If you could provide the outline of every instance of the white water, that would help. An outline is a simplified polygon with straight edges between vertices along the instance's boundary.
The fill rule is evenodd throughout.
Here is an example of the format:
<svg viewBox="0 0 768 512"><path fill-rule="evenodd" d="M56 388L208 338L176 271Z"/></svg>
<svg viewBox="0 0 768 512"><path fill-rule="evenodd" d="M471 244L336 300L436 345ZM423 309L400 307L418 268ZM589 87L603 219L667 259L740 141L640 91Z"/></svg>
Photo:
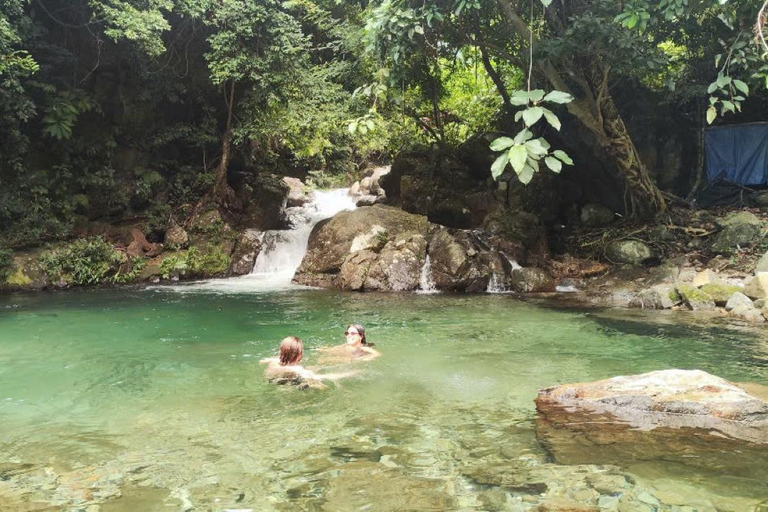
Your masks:
<svg viewBox="0 0 768 512"><path fill-rule="evenodd" d="M285 208L284 214L292 226L291 230L279 230L269 231L265 233L262 249L256 261L251 275L255 277L261 277L273 284L289 284L302 260L306 252L310 234L314 226L320 221L331 217L344 210L352 210L356 208L354 201L348 194L348 189L336 189L332 190L318 190L314 192L315 199L310 203L300 207Z"/></svg>
<svg viewBox="0 0 768 512"><path fill-rule="evenodd" d="M504 285L501 277L495 272L493 272L489 281L486 291L488 293L505 293L508 291Z"/></svg>
<svg viewBox="0 0 768 512"><path fill-rule="evenodd" d="M345 210L356 209L355 200L348 195L348 189L314 190L314 200L300 207L285 208L284 214L294 229L268 231L264 233L261 252L258 256L251 274L239 277L207 280L188 284L181 284L168 287L158 287L158 289L174 289L180 292L216 292L224 294L275 291L296 287L291 281L306 252L310 234L314 226L319 222Z"/></svg>
<svg viewBox="0 0 768 512"><path fill-rule="evenodd" d="M423 266L421 270L419 288L416 293L426 294L430 294L439 293L435 286L432 276L430 259L429 255L427 255Z"/></svg>

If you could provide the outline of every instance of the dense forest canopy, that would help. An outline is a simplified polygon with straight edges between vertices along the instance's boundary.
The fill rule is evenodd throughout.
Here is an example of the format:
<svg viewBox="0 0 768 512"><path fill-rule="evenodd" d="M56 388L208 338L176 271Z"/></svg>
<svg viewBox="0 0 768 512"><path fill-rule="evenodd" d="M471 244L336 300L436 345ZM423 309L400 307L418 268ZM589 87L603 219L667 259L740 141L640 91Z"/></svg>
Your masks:
<svg viewBox="0 0 768 512"><path fill-rule="evenodd" d="M75 223L84 220L143 217L159 230L189 205L208 200L231 212L243 208L242 190L264 173L308 176L317 186L351 181L366 162L387 160L403 150L425 144L450 149L483 132L496 133L494 178L536 180L535 172L559 171L573 162L567 152L576 144L583 146L618 177L629 214L644 218L665 210L667 199L642 160L626 121L640 107L636 98L647 98L659 112L670 112L698 131L709 123L756 121L764 118L767 67L753 30L763 3L756 0L533 0L319 1L223 0L0 0L0 240L9 248L69 237Z"/></svg>

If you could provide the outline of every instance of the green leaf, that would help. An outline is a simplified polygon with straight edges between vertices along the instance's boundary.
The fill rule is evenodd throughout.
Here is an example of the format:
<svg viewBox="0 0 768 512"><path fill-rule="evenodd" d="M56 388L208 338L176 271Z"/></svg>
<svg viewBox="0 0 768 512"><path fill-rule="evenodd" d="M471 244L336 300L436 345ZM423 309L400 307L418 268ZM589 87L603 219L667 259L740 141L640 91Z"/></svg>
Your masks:
<svg viewBox="0 0 768 512"><path fill-rule="evenodd" d="M717 82L712 82L709 86L707 90L708 95L709 94L712 94L714 91L718 89L718 85Z"/></svg>
<svg viewBox="0 0 768 512"><path fill-rule="evenodd" d="M531 101L535 102L539 102L543 99L545 95L545 91L544 91L540 89L534 89L536 90L531 90L529 93L529 97Z"/></svg>
<svg viewBox="0 0 768 512"><path fill-rule="evenodd" d="M491 172L493 179L497 180L504 170L509 162L509 156L508 152L503 152L494 162L491 167Z"/></svg>
<svg viewBox="0 0 768 512"><path fill-rule="evenodd" d="M518 177L521 183L525 185L529 184L533 177L534 173L534 169L527 165L526 164L518 174Z"/></svg>
<svg viewBox="0 0 768 512"><path fill-rule="evenodd" d="M545 164L554 172L559 174L562 169L562 162L556 158L549 156L545 157Z"/></svg>
<svg viewBox="0 0 768 512"><path fill-rule="evenodd" d="M545 8L549 6L552 2L552 0L541 0L541 2Z"/></svg>
<svg viewBox="0 0 768 512"><path fill-rule="evenodd" d="M527 141L531 139L533 136L532 132L531 132L527 129L523 129L515 136L514 141L517 144L522 144Z"/></svg>
<svg viewBox="0 0 768 512"><path fill-rule="evenodd" d="M717 111L715 107L714 106L710 106L707 110L706 116L707 122L708 124L712 124L712 122L716 119L717 115Z"/></svg>
<svg viewBox="0 0 768 512"><path fill-rule="evenodd" d="M519 122L523 115L524 110L523 112L522 110L517 112L516 113L514 118L515 122Z"/></svg>
<svg viewBox="0 0 768 512"><path fill-rule="evenodd" d="M557 150L553 152L553 155L558 159L567 165L574 165L574 164L573 160L563 151L561 150Z"/></svg>
<svg viewBox="0 0 768 512"><path fill-rule="evenodd" d="M535 124L543 115L543 111L541 107L532 107L524 110L522 117L525 124L529 127Z"/></svg>
<svg viewBox="0 0 768 512"><path fill-rule="evenodd" d="M535 156L541 157L547 153L547 149L544 148L539 139L534 139L526 142L525 147L527 148L528 152Z"/></svg>
<svg viewBox="0 0 768 512"><path fill-rule="evenodd" d="M733 80L733 85L740 91L746 95L749 95L749 89L748 85L744 82L740 80L736 79Z"/></svg>
<svg viewBox="0 0 768 512"><path fill-rule="evenodd" d="M735 112L735 107L733 103L731 101L723 100L722 102L723 106L723 108L722 106L724 112L727 111Z"/></svg>
<svg viewBox="0 0 768 512"><path fill-rule="evenodd" d="M547 140L542 137L541 137L537 139L536 139L543 148L548 151L551 147Z"/></svg>
<svg viewBox="0 0 768 512"><path fill-rule="evenodd" d="M543 99L543 101L546 101L559 104L565 104L573 101L573 96L568 93L560 91L554 90L546 95Z"/></svg>
<svg viewBox="0 0 768 512"><path fill-rule="evenodd" d="M561 129L561 124L558 117L554 113L548 109L542 107L544 117L550 125L558 131Z"/></svg>
<svg viewBox="0 0 768 512"><path fill-rule="evenodd" d="M529 104L529 95L527 91L514 91L510 98L510 103L515 106L523 106Z"/></svg>
<svg viewBox="0 0 768 512"><path fill-rule="evenodd" d="M637 14L633 14L627 18L623 23L623 24L626 28L630 29L634 28L639 20L639 18Z"/></svg>
<svg viewBox="0 0 768 512"><path fill-rule="evenodd" d="M525 165L528 156L528 151L524 145L515 145L508 151L509 161L517 174L521 174L520 173Z"/></svg>
<svg viewBox="0 0 768 512"><path fill-rule="evenodd" d="M506 149L514 145L515 141L508 137L500 137L491 142L490 147L491 151L501 151Z"/></svg>
<svg viewBox="0 0 768 512"><path fill-rule="evenodd" d="M369 131L373 131L375 128L375 124L373 120L371 119L367 119L365 122L366 125Z"/></svg>
<svg viewBox="0 0 768 512"><path fill-rule="evenodd" d="M719 74L717 79L716 82L717 86L721 88L730 83L732 79L731 78L730 76Z"/></svg>
<svg viewBox="0 0 768 512"><path fill-rule="evenodd" d="M357 122L353 122L348 125L348 127L349 133L354 135L354 134L357 130L358 123Z"/></svg>

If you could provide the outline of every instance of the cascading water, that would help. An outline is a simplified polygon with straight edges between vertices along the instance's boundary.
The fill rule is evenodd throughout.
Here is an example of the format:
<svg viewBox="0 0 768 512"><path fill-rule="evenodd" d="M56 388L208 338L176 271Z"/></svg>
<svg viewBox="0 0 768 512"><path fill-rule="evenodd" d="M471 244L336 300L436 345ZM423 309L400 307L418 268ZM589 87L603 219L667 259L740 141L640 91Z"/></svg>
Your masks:
<svg viewBox="0 0 768 512"><path fill-rule="evenodd" d="M510 292L509 291L504 284L503 278L495 272L493 272L485 293L495 294L504 293ZM503 252L499 253L506 259L510 266L511 270L514 270L522 268L516 261Z"/></svg>
<svg viewBox="0 0 768 512"><path fill-rule="evenodd" d="M356 208L353 198L349 196L347 189L319 190L314 192L314 200L302 206L287 208L283 212L293 229L288 230L277 230L265 232L262 249L256 261L251 275L261 277L272 285L289 284L302 260L305 255L310 234L314 226L320 221L331 217L344 210L352 210Z"/></svg>
<svg viewBox="0 0 768 512"><path fill-rule="evenodd" d="M430 259L429 255L427 255L423 266L421 270L419 288L416 293L426 294L430 294L439 293L435 286L432 276Z"/></svg>

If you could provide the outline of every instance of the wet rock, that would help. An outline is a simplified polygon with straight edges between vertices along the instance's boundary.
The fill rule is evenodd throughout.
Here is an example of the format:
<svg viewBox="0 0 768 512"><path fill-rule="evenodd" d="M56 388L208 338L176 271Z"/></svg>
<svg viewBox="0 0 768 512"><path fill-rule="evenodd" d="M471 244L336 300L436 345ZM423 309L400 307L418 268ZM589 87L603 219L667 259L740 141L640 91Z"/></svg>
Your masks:
<svg viewBox="0 0 768 512"><path fill-rule="evenodd" d="M299 207L311 202L314 198L313 192L308 190L304 183L299 178L283 177L282 180L284 184L289 188L286 197L286 207Z"/></svg>
<svg viewBox="0 0 768 512"><path fill-rule="evenodd" d="M738 286L724 283L712 283L703 285L700 289L700 291L707 294L712 297L713 300L717 306L725 306L731 296L735 293L742 292L742 288Z"/></svg>
<svg viewBox="0 0 768 512"><path fill-rule="evenodd" d="M241 235L236 244L232 254L229 272L230 275L245 275L252 272L257 258L261 250L264 233L256 230L246 229Z"/></svg>
<svg viewBox="0 0 768 512"><path fill-rule="evenodd" d="M744 294L753 299L765 299L768 295L768 272L758 272L754 277L745 281L745 286L743 292Z"/></svg>
<svg viewBox="0 0 768 512"><path fill-rule="evenodd" d="M132 257L144 257L151 258L156 256L162 252L163 248L163 244L148 242L144 234L138 228L132 227L122 231L120 236L121 240L126 246L126 254Z"/></svg>
<svg viewBox="0 0 768 512"><path fill-rule="evenodd" d="M341 289L347 290L358 291L363 289L367 278L369 269L378 256L375 252L368 250L361 250L352 253L347 257L342 265L339 275L338 282Z"/></svg>
<svg viewBox="0 0 768 512"><path fill-rule="evenodd" d="M669 309L681 303L682 298L674 285L661 284L640 292L629 304L630 307L645 309Z"/></svg>
<svg viewBox="0 0 768 512"><path fill-rule="evenodd" d="M622 240L613 242L606 247L605 252L606 258L614 263L636 265L640 265L646 261L656 257L655 252L646 244L637 240Z"/></svg>
<svg viewBox="0 0 768 512"><path fill-rule="evenodd" d="M595 203L585 204L581 211L580 220L583 225L589 227L601 227L606 226L614 221L615 217L614 212L609 208L603 205Z"/></svg>
<svg viewBox="0 0 768 512"><path fill-rule="evenodd" d="M710 248L713 252L720 253L729 253L735 251L738 247L752 244L762 238L763 224L753 213L742 211L744 212L734 212L716 221L721 228L721 230L713 236L710 244Z"/></svg>
<svg viewBox="0 0 768 512"><path fill-rule="evenodd" d="M555 284L553 279L545 270L531 267L513 270L511 274L511 280L512 288L516 291L523 293L552 292L555 291Z"/></svg>
<svg viewBox="0 0 768 512"><path fill-rule="evenodd" d="M375 204L384 203L386 199L385 196L363 195L358 198L355 205L359 207L364 206L371 206Z"/></svg>
<svg viewBox="0 0 768 512"><path fill-rule="evenodd" d="M370 266L367 275L364 286L366 290L397 291L408 291L417 289L419 285L420 274L426 257L427 243L424 237L418 234L408 236L404 235L393 241L388 242L376 259Z"/></svg>
<svg viewBox="0 0 768 512"><path fill-rule="evenodd" d="M715 300L711 295L691 285L685 284L678 284L676 287L678 292L682 298L683 302L693 311L710 311L716 308Z"/></svg>
<svg viewBox="0 0 768 512"><path fill-rule="evenodd" d="M181 226L174 222L170 228L165 232L164 243L166 247L172 250L176 250L186 248L189 242L189 237L186 231Z"/></svg>
<svg viewBox="0 0 768 512"><path fill-rule="evenodd" d="M330 219L318 223L311 233L306 254L294 278L295 282L312 286L324 286L335 282L343 264L351 252L356 239L355 248L367 245L357 238L361 234L381 233L380 228L386 231L388 238L393 239L403 233L426 235L429 225L425 217L409 214L396 208L380 205L342 212ZM370 240L375 240L378 235L374 234Z"/></svg>
<svg viewBox="0 0 768 512"><path fill-rule="evenodd" d="M622 376L595 382L578 384L568 384L540 390L535 402L538 413L550 422L557 423L566 418L570 422L581 416L591 428L600 429L599 425L591 423L596 415L625 427L646 431L672 429L703 429L715 436L719 435L756 444L768 445L768 403L749 394L741 388L723 379L699 370L675 370L658 371L634 376Z"/></svg>
<svg viewBox="0 0 768 512"><path fill-rule="evenodd" d="M485 291L488 285L491 272L489 268L483 264L479 249L475 244L471 232L460 230L453 231L443 228L432 235L429 245L429 253L432 271L432 276L436 287L441 290L477 292Z"/></svg>
<svg viewBox="0 0 768 512"><path fill-rule="evenodd" d="M735 292L728 300L725 306L726 310L735 315L754 322L763 322L764 318L760 310L754 306L753 302L745 295L739 292Z"/></svg>
<svg viewBox="0 0 768 512"><path fill-rule="evenodd" d="M510 244L509 250L502 250L520 264L533 266L542 263L549 258L549 249L547 241L546 231L537 216L523 211L511 211L506 209L498 208L487 216L483 225L485 232L492 237Z"/></svg>

